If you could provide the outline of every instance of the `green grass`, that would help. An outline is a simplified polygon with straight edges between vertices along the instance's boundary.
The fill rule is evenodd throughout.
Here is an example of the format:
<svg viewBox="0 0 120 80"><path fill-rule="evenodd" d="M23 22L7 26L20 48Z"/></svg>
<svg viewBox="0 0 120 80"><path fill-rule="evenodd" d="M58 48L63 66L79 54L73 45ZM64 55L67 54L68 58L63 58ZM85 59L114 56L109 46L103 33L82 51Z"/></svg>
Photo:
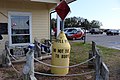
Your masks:
<svg viewBox="0 0 120 80"><path fill-rule="evenodd" d="M70 60L70 64L74 64L82 62L88 59L88 53L90 49L91 46L89 44L85 44L77 42L70 42L71 46Z"/></svg>
<svg viewBox="0 0 120 80"><path fill-rule="evenodd" d="M74 64L82 62L88 59L88 53L90 49L91 51L91 44L89 43L84 44L81 42L70 42L71 46L70 60L70 64ZM120 68L120 50L108 48L100 46L97 46L98 49L99 47L100 54L102 58L103 61L107 64L108 68L112 69L119 68Z"/></svg>
<svg viewBox="0 0 120 80"><path fill-rule="evenodd" d="M120 50L108 48L104 47L98 46L99 47L101 56L103 60L107 65L110 69L111 70L115 69L120 68Z"/></svg>

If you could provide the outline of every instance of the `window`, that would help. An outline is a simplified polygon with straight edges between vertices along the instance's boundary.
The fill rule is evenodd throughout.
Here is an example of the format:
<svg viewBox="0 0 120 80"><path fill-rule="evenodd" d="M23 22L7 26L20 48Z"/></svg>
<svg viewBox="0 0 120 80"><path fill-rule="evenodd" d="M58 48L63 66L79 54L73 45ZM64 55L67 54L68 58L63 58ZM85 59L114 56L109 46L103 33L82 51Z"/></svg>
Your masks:
<svg viewBox="0 0 120 80"><path fill-rule="evenodd" d="M0 33L3 34L8 34L8 24L6 23L0 23Z"/></svg>
<svg viewBox="0 0 120 80"><path fill-rule="evenodd" d="M9 33L10 45L22 45L26 44L24 45L31 43L31 34L32 36L31 31L31 17L30 13L23 13L15 12L11 12L9 16Z"/></svg>

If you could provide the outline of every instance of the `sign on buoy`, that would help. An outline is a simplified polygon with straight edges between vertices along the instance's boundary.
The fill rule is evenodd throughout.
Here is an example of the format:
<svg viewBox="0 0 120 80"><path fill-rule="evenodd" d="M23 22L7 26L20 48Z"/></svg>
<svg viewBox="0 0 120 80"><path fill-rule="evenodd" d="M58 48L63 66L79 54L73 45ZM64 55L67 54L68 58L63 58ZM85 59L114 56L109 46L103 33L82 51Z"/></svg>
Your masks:
<svg viewBox="0 0 120 80"><path fill-rule="evenodd" d="M52 59L51 64L55 66L69 66L69 62L70 52L70 45L63 31L61 31L57 39L56 40L53 44L52 49ZM62 75L66 75L68 73L69 69L70 68L59 68L51 67L51 73L56 74Z"/></svg>

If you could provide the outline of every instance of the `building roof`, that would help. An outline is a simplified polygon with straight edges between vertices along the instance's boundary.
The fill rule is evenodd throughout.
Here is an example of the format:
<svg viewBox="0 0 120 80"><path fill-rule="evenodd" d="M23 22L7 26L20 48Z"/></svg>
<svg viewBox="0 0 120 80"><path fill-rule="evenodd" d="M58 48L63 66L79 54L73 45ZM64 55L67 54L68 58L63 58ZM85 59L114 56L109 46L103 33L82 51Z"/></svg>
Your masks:
<svg viewBox="0 0 120 80"><path fill-rule="evenodd" d="M67 3L70 3L75 1L77 0L66 0Z"/></svg>
<svg viewBox="0 0 120 80"><path fill-rule="evenodd" d="M52 3L58 3L60 1L58 0L31 0L29 1L41 2Z"/></svg>
<svg viewBox="0 0 120 80"><path fill-rule="evenodd" d="M31 1L40 2L53 3L57 3L63 0L29 0ZM66 0L67 3L70 3L75 1L77 0Z"/></svg>

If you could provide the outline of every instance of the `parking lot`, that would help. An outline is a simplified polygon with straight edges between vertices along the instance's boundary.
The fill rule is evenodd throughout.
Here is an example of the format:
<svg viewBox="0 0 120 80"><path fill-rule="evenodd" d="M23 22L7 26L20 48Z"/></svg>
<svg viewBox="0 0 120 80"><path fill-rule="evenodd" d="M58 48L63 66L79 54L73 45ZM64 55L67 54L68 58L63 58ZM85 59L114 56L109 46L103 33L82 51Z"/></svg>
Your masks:
<svg viewBox="0 0 120 80"><path fill-rule="evenodd" d="M118 49L120 50L120 35L110 36L105 35L107 34L92 34L92 35L88 33L86 36L86 42L92 42L92 41L96 42L97 45L103 46L111 48ZM79 42L80 41L80 42L84 40L74 40L75 41Z"/></svg>

